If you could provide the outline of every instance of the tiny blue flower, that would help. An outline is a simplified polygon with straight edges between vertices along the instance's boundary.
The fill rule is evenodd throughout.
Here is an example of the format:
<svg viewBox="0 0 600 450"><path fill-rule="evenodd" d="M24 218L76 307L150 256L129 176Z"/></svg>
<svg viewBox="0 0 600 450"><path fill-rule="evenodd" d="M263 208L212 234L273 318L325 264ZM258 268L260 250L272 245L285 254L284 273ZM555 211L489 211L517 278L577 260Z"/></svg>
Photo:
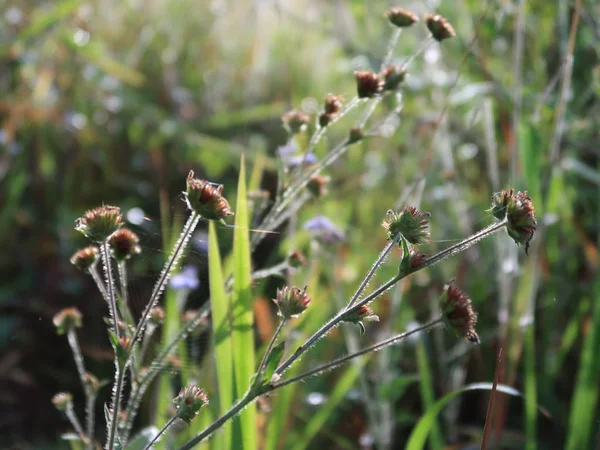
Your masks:
<svg viewBox="0 0 600 450"><path fill-rule="evenodd" d="M326 244L334 244L345 240L346 238L345 234L327 217L320 215L321 216L316 216L310 219L304 224L303 228L311 232L314 238Z"/></svg>
<svg viewBox="0 0 600 450"><path fill-rule="evenodd" d="M317 160L316 156L312 153L305 154L300 155L292 156L284 159L284 163L289 167L294 167L298 166L302 164L309 165L316 164Z"/></svg>
<svg viewBox="0 0 600 450"><path fill-rule="evenodd" d="M171 278L170 283L171 288L176 289L186 289L193 290L199 287L200 282L198 278L198 269L194 266L185 266L180 273L175 275Z"/></svg>
<svg viewBox="0 0 600 450"><path fill-rule="evenodd" d="M297 149L297 145L293 142L295 141L289 141L288 143L284 145L277 148L276 152L281 158L285 160L287 156L288 157L291 156Z"/></svg>

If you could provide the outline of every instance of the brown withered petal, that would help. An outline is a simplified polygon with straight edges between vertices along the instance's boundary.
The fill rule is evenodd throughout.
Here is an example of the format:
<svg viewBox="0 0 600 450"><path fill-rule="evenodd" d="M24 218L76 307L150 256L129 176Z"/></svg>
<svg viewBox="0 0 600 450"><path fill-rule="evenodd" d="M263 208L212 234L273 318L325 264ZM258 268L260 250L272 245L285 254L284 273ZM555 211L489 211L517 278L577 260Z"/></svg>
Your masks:
<svg viewBox="0 0 600 450"><path fill-rule="evenodd" d="M492 198L492 206L489 211L500 220L507 218L507 232L517 245L524 245L527 253L532 238L537 228L537 221L535 215L535 209L527 191L520 191L515 193L514 189L510 189L495 193Z"/></svg>
<svg viewBox="0 0 600 450"><path fill-rule="evenodd" d="M341 97L331 94L326 94L324 104L324 109L325 113L330 114L334 114L334 115L338 113L342 107L343 103Z"/></svg>
<svg viewBox="0 0 600 450"><path fill-rule="evenodd" d="M407 71L403 68L399 66L395 65L390 65L382 72L381 76L384 80L383 91L392 91L396 90L405 79Z"/></svg>
<svg viewBox="0 0 600 450"><path fill-rule="evenodd" d="M328 182L329 183L330 179L329 177L320 175L315 175L317 176L312 177L307 185L307 189L317 198L325 196L328 192L327 187Z"/></svg>
<svg viewBox="0 0 600 450"><path fill-rule="evenodd" d="M292 110L284 114L281 118L285 128L287 129L290 134L295 134L299 133L305 129L310 122L310 116L300 111L296 110Z"/></svg>
<svg viewBox="0 0 600 450"><path fill-rule="evenodd" d="M464 338L473 343L479 344L479 338L475 328L477 321L477 316L472 307L470 298L454 285L450 284L445 287L444 293L440 299L440 309L444 325L458 336Z"/></svg>
<svg viewBox="0 0 600 450"><path fill-rule="evenodd" d="M71 264L75 265L80 271L86 272L95 264L98 259L99 255L99 251L97 247L93 246L89 246L78 251L72 256L70 260Z"/></svg>
<svg viewBox="0 0 600 450"><path fill-rule="evenodd" d="M283 288L277 290L277 297L272 301L277 305L279 316L288 319L297 317L307 309L311 301L305 289L301 289L296 287L284 286Z"/></svg>
<svg viewBox="0 0 600 450"><path fill-rule="evenodd" d="M383 88L383 82L377 73L370 71L357 71L354 73L357 85L357 94L359 98L371 98L381 93Z"/></svg>
<svg viewBox="0 0 600 450"><path fill-rule="evenodd" d="M388 19L390 23L397 27L403 28L408 27L419 21L419 19L417 15L410 11L399 7L394 7L386 12L385 14Z"/></svg>
<svg viewBox="0 0 600 450"><path fill-rule="evenodd" d="M456 35L455 31L448 21L440 15L435 15L429 14L425 16L426 24L433 37L439 42L452 37L455 37Z"/></svg>

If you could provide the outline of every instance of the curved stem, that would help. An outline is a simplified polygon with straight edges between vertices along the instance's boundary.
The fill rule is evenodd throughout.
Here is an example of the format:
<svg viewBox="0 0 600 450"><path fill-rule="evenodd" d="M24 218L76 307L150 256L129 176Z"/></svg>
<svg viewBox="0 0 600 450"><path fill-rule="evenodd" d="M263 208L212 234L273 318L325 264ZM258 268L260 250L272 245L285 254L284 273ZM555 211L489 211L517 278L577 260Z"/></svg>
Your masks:
<svg viewBox="0 0 600 450"><path fill-rule="evenodd" d="M110 258L108 239L106 239L102 244L102 257L104 266L106 281L106 289L110 313L114 332L117 338L120 338L120 332L118 324L119 320L117 311L116 300L112 270Z"/></svg>
<svg viewBox="0 0 600 450"><path fill-rule="evenodd" d="M436 326L443 322L441 317L426 324L409 331L397 335L373 345L325 364L306 372L282 381L272 384L269 389L268 392L285 386L290 384L335 368L342 364L362 355L379 350L385 347L392 345L409 336L418 332L427 330Z"/></svg>
<svg viewBox="0 0 600 450"><path fill-rule="evenodd" d="M171 418L152 440L144 449L145 450L149 450L153 445L159 438L174 422L178 417L177 415L176 415Z"/></svg>
<svg viewBox="0 0 600 450"><path fill-rule="evenodd" d="M395 245L397 245L400 239L399 235L393 238L382 251L377 259L353 296L346 307L346 309L352 306L356 301L364 290L375 273L382 263L384 262L388 255Z"/></svg>

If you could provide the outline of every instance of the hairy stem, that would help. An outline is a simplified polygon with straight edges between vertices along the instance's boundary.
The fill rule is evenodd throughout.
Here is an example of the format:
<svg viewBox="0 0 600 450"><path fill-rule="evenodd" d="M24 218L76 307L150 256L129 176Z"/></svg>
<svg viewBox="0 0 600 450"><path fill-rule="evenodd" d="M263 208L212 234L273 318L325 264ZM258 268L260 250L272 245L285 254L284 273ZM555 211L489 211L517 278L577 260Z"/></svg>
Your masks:
<svg viewBox="0 0 600 450"><path fill-rule="evenodd" d="M89 270L90 275L91 275L95 282L102 296L107 303L109 303L109 297L108 295L100 274L98 272L96 265L93 265Z"/></svg>
<svg viewBox="0 0 600 450"><path fill-rule="evenodd" d="M334 369L343 364L353 359L371 352L377 351L388 346L392 345L413 334L430 329L442 323L442 319L438 318L428 323L409 331L400 334L358 351L322 365L311 370L285 380L274 383L270 386L269 392L273 390L278 389L285 386L305 379L312 376L320 374L326 371Z"/></svg>
<svg viewBox="0 0 600 450"><path fill-rule="evenodd" d="M106 289L109 307L110 316L112 321L113 331L117 338L120 338L120 331L118 325L119 320L116 303L116 299L111 263L108 240L107 238L102 244L102 257L104 266L106 281Z"/></svg>
<svg viewBox="0 0 600 450"><path fill-rule="evenodd" d="M112 415L109 427L109 433L105 448L108 450L112 450L115 448L116 432L119 419L119 414L121 399L123 385L126 372L126 367L120 365L119 361L115 359L115 384L113 389L112 408Z"/></svg>
<svg viewBox="0 0 600 450"><path fill-rule="evenodd" d="M65 413L69 421L75 430L82 440L82 441L86 443L88 442L88 438L84 432L82 427L74 411L72 403L68 404Z"/></svg>
<svg viewBox="0 0 600 450"><path fill-rule="evenodd" d="M145 450L149 450L153 445L159 438L174 422L178 417L177 415L174 415L164 426L156 435L152 440L144 449Z"/></svg>

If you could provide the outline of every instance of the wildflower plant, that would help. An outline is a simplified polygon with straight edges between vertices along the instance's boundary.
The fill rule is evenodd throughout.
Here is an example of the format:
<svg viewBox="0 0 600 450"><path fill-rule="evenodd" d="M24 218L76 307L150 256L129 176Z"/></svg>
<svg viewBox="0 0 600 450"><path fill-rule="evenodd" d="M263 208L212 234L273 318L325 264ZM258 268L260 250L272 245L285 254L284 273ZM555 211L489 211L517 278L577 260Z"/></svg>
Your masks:
<svg viewBox="0 0 600 450"><path fill-rule="evenodd" d="M252 281L278 271L253 271L251 255L267 233L275 231L315 195L325 195L322 171L331 165L355 143L376 133L367 126L370 117L383 98L401 89L414 56L401 66L390 65L391 56L401 32L416 25L419 18L407 9L395 8L385 14L393 31L380 72L366 70L355 72L356 96L345 103L338 94L326 94L323 110L313 118L299 111L292 111L281 117L288 134L287 149L302 151L293 165L282 162L291 155L280 154L279 182L273 205L256 225L249 222L245 176L242 162L235 214L223 191L223 185L196 178L193 170L187 175L183 196L189 215L140 316L136 318L129 308L127 262L140 253L139 240L135 233L123 227L123 218L117 206L102 206L87 212L77 221L75 229L91 240L93 245L77 252L71 260L75 266L93 277L108 307L110 341L113 348L115 365L110 405L105 407L107 433L104 448L108 450L130 448L132 428L142 401L152 382L161 371L177 364L174 354L188 336L211 317L220 392L218 418L181 445L180 450L191 449L223 428L228 429L231 420L239 414L248 447L253 449L253 404L259 397L288 385L328 371L362 355L390 346L413 334L443 325L457 336L471 343L480 343L476 329L477 317L468 296L452 283L441 292L438 316L429 322L303 372L288 377L288 371L322 339L344 322L358 325L365 334L364 322L379 320L372 307L374 302L402 280L419 271L465 251L483 239L505 229L517 244L528 246L536 229L534 208L527 194L510 190L494 194L491 215L496 222L436 254L422 254L417 247L428 241L434 216L408 204L399 210L389 210L378 232L388 237L388 242L347 302L292 352L286 351L286 332L309 308L318 308L326 301L308 287L282 286L274 299L280 321L258 364L254 362ZM173 276L201 219L210 222L208 252L211 301L186 317L181 328L149 362L147 350L151 337L165 320L165 313L158 303L171 279L174 287L190 290L198 286L195 269L185 269L178 277ZM67 335L87 400L85 432L75 415L70 394L57 394L54 404L66 414L88 449L95 448L94 402L102 384L86 370L75 332L82 324L81 314L74 308L58 313L54 322L59 333ZM208 402L209 393L194 384L183 387L175 399L176 410L160 430L148 438L144 448L151 448L178 418L189 425ZM347 113L363 106L362 114L343 139L318 160L314 156L316 147L326 133ZM216 225L225 226L234 215L233 273L225 273L216 236ZM345 234L324 216L318 216L303 224L323 244L339 243L345 239ZM440 15L426 17L424 22L432 36L417 53L455 35L451 25ZM394 261L395 275L367 294L367 287L381 267L399 247L402 256ZM232 365L228 338L248 350ZM310 129L312 123L315 129L303 148L296 138ZM229 398L221 387L234 385L237 398ZM104 275L103 279L96 267L101 261ZM291 269L291 257L281 266ZM249 236L249 226L260 231Z"/></svg>

